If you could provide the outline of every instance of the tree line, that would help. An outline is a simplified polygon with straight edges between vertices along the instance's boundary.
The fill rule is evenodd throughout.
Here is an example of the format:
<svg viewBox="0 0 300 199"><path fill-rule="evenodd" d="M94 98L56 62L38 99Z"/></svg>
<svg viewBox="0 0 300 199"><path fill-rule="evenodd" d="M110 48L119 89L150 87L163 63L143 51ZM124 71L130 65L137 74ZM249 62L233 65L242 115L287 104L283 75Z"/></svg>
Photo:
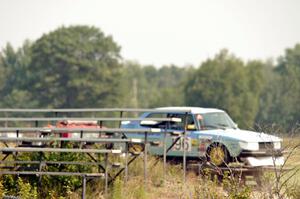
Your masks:
<svg viewBox="0 0 300 199"><path fill-rule="evenodd" d="M121 57L121 47L115 42L111 36L105 35L99 28L88 26L71 26L59 28L43 35L35 41L25 41L21 47L17 49L13 48L9 43L0 51L0 108L69 108L133 107L148 108L164 106L192 106L220 108L226 110L241 127L251 128L255 124L277 124L287 128L297 125L300 121L300 43L286 50L276 61L264 60L255 60L245 61L232 54L224 48L212 58L209 58L198 66L191 66L185 67L173 65L159 67L151 65L142 65L136 62L125 60Z"/></svg>

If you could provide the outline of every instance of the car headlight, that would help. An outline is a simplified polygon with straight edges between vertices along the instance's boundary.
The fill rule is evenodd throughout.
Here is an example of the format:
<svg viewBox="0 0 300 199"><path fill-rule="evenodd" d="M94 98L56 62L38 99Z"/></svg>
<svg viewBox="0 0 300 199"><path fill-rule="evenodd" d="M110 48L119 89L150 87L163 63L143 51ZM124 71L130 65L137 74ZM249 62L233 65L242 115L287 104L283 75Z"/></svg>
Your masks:
<svg viewBox="0 0 300 199"><path fill-rule="evenodd" d="M274 142L274 149L281 149L281 142Z"/></svg>
<svg viewBox="0 0 300 199"><path fill-rule="evenodd" d="M239 142L239 145L242 149L256 151L254 150L259 150L259 146L258 142Z"/></svg>

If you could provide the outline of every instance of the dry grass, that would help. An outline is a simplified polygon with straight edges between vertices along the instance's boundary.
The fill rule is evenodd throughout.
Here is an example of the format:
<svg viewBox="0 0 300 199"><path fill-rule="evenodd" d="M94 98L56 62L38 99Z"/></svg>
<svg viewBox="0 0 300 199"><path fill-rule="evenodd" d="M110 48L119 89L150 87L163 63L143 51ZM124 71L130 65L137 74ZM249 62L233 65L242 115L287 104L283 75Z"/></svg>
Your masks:
<svg viewBox="0 0 300 199"><path fill-rule="evenodd" d="M164 179L163 166L161 161L157 162L156 157L149 157L148 166L148 180L145 186L143 175L143 158L138 158L129 168L129 178L128 182L124 183L124 176L121 176L113 185L109 187L109 195L105 196L103 192L103 181L93 181L93 183L88 183L87 192L87 198L97 198L102 199L106 198L121 199L155 199L159 198L164 199L189 199L216 198L214 199L231 198L243 199L250 198L274 198L273 189L274 175L271 173L267 174L265 183L259 189L253 188L252 190L245 186L232 181L229 181L221 183L206 177L203 178L198 176L193 172L188 172L186 184L182 183L183 175L181 165L167 165L167 171ZM289 181L285 189L287 198L300 198L300 173L298 171L294 176L291 170L281 179L283 180L289 179ZM300 149L296 149L288 159L287 163L287 167L295 167L295 169L300 169ZM300 144L300 137L296 138L286 137L284 140L283 146L289 149L298 144ZM69 198L80 198L81 195L80 190L75 193L70 193ZM62 198L57 196L52 198Z"/></svg>
<svg viewBox="0 0 300 199"><path fill-rule="evenodd" d="M154 166L155 158L150 158L148 165L149 179L145 190L143 175L143 165L142 160L136 161L130 168L130 180L125 184L122 180L122 186L120 187L121 199L135 199L139 198L152 199L160 198L165 199L178 198L182 199L189 198L234 198L274 198L274 178L274 174L271 172L266 174L265 184L259 188L248 189L251 194L247 194L247 187L239 184L233 185L235 183L231 182L229 187L224 186L224 183L219 183L206 178L201 178L192 172L188 173L186 184L182 184L182 170L180 165L168 165L165 177L165 182L163 179L163 164L160 162ZM289 198L299 198L300 176L300 172L298 172L294 175L289 175L296 169L300 169L300 149L296 149L287 161L287 167L295 167L293 170L288 172L282 179L282 181L286 180L289 177L287 186L284 187L284 192L283 196ZM284 139L283 145L289 148L298 144L300 144L300 137L294 138L288 138L290 137ZM111 195L107 198L116 198ZM115 186L111 188L112 194ZM235 190L238 194L232 194Z"/></svg>

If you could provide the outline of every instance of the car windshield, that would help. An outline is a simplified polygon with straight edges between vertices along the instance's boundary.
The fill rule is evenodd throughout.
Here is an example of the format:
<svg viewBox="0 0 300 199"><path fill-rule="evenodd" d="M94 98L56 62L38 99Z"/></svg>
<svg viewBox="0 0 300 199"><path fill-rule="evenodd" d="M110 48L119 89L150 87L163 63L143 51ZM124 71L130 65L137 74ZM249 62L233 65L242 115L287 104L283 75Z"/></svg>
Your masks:
<svg viewBox="0 0 300 199"><path fill-rule="evenodd" d="M228 115L227 113L223 112L211 112L213 113L198 114L196 117L200 125L201 129L216 129L220 128L224 129L228 128L235 129L236 127L235 123L232 120Z"/></svg>

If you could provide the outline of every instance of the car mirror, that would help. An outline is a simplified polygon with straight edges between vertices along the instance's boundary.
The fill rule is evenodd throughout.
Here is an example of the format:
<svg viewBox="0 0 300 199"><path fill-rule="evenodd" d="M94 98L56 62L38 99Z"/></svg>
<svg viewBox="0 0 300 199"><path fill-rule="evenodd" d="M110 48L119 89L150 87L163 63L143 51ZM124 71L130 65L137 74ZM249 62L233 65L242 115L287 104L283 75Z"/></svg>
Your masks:
<svg viewBox="0 0 300 199"><path fill-rule="evenodd" d="M238 128L238 124L236 123L234 123L234 128L237 129Z"/></svg>

